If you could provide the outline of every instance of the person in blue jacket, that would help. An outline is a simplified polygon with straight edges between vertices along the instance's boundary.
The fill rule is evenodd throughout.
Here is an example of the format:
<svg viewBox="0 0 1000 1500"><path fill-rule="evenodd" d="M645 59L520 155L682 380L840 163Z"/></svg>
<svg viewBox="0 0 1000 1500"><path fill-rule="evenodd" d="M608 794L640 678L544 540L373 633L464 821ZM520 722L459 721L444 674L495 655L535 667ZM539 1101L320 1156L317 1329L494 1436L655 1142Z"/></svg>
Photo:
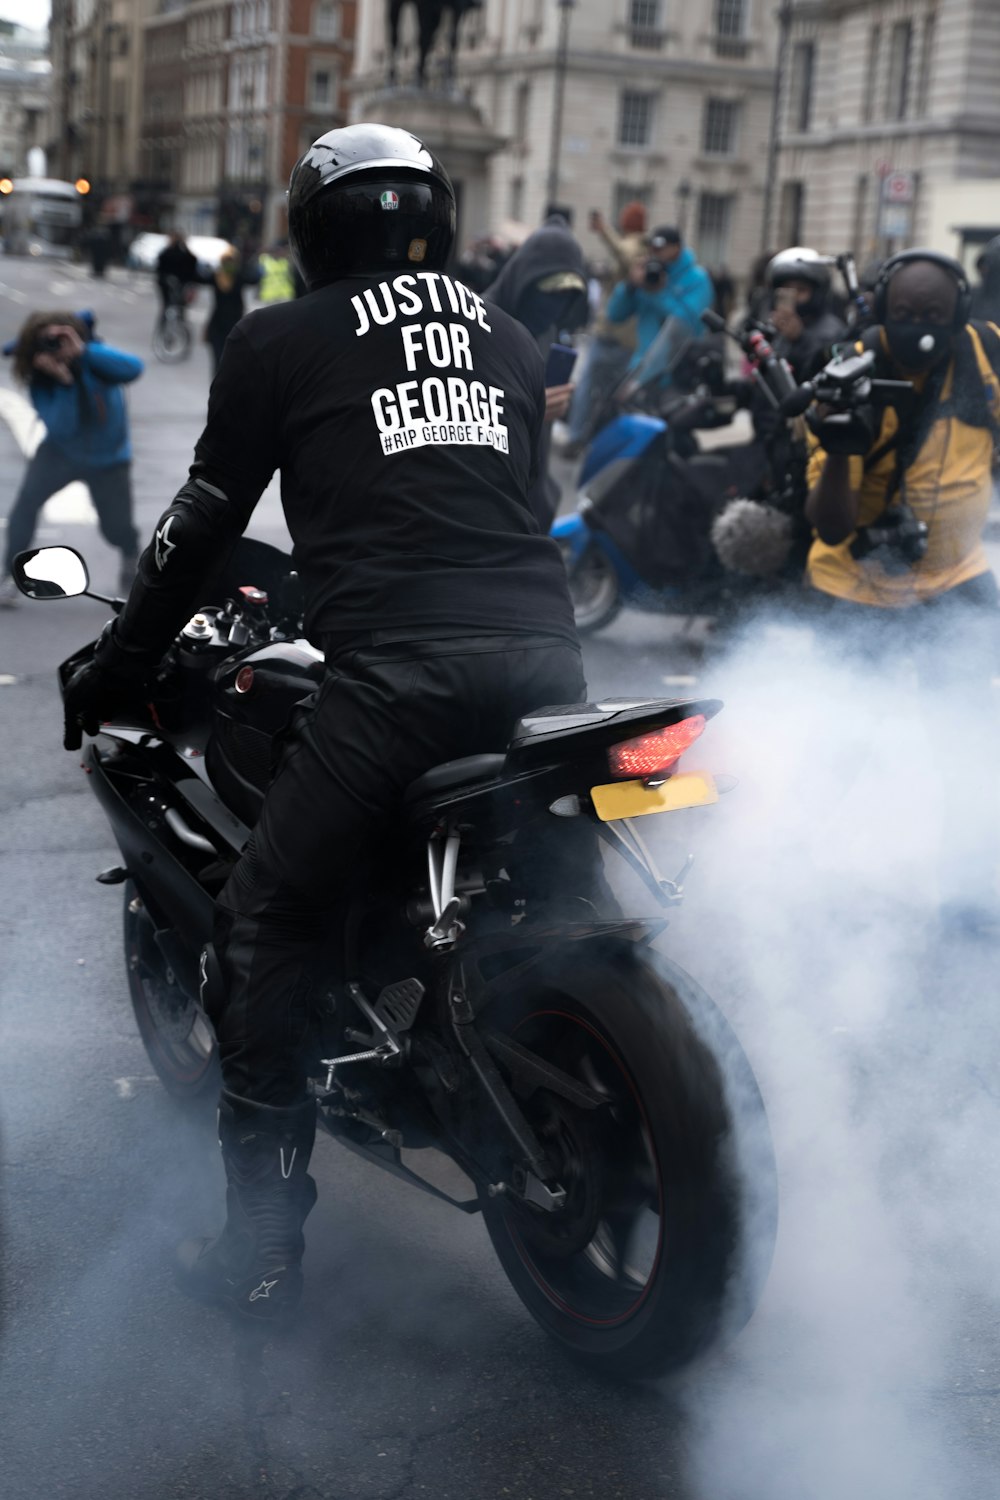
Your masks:
<svg viewBox="0 0 1000 1500"><path fill-rule="evenodd" d="M683 336L699 337L705 333L700 314L713 305L714 289L708 272L698 263L677 229L665 226L654 230L647 241L648 253L634 261L628 279L618 283L611 293L606 310L606 318L614 324L637 318L637 347L629 368L634 369L642 362L669 319Z"/></svg>
<svg viewBox="0 0 1000 1500"><path fill-rule="evenodd" d="M122 386L136 379L144 369L141 359L108 346L95 337L93 315L38 311L27 318L17 337L3 352L12 354L14 377L27 386L30 399L47 432L30 460L8 519L5 572L0 582L0 604L15 604L19 597L10 575L12 559L31 544L39 514L47 499L72 481L83 481L90 491L104 538L121 552L119 590L127 594L135 573L138 554L138 537L132 516L131 467L132 455L127 408Z"/></svg>

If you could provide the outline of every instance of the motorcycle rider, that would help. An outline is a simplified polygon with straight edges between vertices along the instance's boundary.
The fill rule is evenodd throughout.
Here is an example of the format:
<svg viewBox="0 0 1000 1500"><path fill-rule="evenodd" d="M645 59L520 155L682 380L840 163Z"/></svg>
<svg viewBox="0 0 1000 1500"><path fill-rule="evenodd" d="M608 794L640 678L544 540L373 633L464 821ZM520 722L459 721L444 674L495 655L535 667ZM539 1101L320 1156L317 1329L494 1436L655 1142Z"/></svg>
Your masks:
<svg viewBox="0 0 1000 1500"><path fill-rule="evenodd" d="M259 1319L282 1318L297 1304L301 1289L302 1225L316 1198L307 1168L316 1125L303 1054L315 965L339 903L362 878L409 782L437 763L504 745L518 716L547 702L579 701L586 694L564 570L556 545L540 533L528 503L545 409L543 363L532 337L514 319L443 274L455 230L455 196L445 168L413 134L378 124L356 124L321 135L292 170L288 196L289 240L311 292L308 298L253 311L230 335L210 396L207 420L188 478L158 524L126 606L65 692L68 747L149 674L198 601L205 573L231 550L276 467L305 594L307 631L326 649L327 672L319 692L297 713L257 826L217 903L213 959L206 959L204 999L216 1026L223 1079L218 1125L228 1185L226 1226L218 1236L182 1243L177 1264L184 1289Z"/></svg>
<svg viewBox="0 0 1000 1500"><path fill-rule="evenodd" d="M786 359L799 383L809 379L822 362L831 345L847 337L847 326L831 307L831 272L823 257L816 250L806 247L791 247L775 255L768 266L767 278L771 293L771 310L767 317L779 334L773 345L776 354Z"/></svg>

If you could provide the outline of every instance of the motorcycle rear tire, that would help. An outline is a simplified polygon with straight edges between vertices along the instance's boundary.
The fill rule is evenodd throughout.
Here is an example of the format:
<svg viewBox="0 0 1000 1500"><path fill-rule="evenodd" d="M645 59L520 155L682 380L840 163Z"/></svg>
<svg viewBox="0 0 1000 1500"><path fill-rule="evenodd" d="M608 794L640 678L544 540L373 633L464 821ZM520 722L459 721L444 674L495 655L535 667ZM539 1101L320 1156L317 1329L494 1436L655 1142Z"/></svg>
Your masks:
<svg viewBox="0 0 1000 1500"><path fill-rule="evenodd" d="M713 1014L724 1030L728 1070L736 1046L742 1113L749 1095L757 1098L768 1155L771 1140L750 1066L714 1005L684 972L631 943L616 944L596 953L591 943L562 946L515 1001L508 1002L488 1021L541 1054L546 1037L557 1042L549 1060L595 1086L594 1067L574 1069L571 1057L593 1055L605 1084L617 1076L618 1103L588 1112L555 1100L556 1132L539 1127L546 1090L522 1100L522 1106L546 1145L560 1136L594 1141L593 1164L563 1172L570 1234L554 1255L548 1254L560 1215L531 1210L509 1196L481 1193L481 1208L494 1248L515 1291L541 1327L594 1372L620 1379L651 1378L682 1367L715 1343L734 1336L749 1318L766 1279L776 1224L776 1197L763 1214L747 1212L732 1150L731 1122L721 1068L691 1022L691 997ZM655 1177L656 1201L641 1212L653 1221L644 1252L651 1262L646 1276L627 1261L640 1258L623 1229L622 1186L634 1148L649 1159L634 1172L640 1195ZM567 1255L577 1203L596 1190L606 1198L609 1230L602 1219L586 1249ZM753 1220L758 1241L750 1277L744 1271L740 1232L745 1216ZM625 1134L613 1118L616 1109L634 1121ZM618 1243L618 1276L608 1246Z"/></svg>
<svg viewBox="0 0 1000 1500"><path fill-rule="evenodd" d="M182 1101L190 1103L217 1096L222 1083L213 1033L195 998L187 994L171 971L153 936L153 926L131 879L124 884L124 944L129 993L141 1039L153 1068L170 1094Z"/></svg>
<svg viewBox="0 0 1000 1500"><path fill-rule="evenodd" d="M567 572L570 594L577 631L582 635L594 633L611 623L622 609L621 586L613 563L599 546L591 541L577 558L573 556L567 543L561 542L561 548Z"/></svg>

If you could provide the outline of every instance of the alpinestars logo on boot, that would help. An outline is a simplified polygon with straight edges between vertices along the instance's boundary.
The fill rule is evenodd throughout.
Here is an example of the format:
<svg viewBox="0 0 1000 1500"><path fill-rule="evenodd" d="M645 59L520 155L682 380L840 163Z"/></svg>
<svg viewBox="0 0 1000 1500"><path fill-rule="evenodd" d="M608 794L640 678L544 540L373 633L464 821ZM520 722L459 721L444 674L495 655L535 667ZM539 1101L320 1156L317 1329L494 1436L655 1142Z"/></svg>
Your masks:
<svg viewBox="0 0 1000 1500"><path fill-rule="evenodd" d="M395 192L390 190L385 192L381 195L380 202L383 210L397 210L399 207L399 199Z"/></svg>
<svg viewBox="0 0 1000 1500"><path fill-rule="evenodd" d="M260 1298L265 1298L269 1299L270 1290L277 1285L277 1279L269 1281L264 1279L259 1286L249 1293L249 1301L253 1302Z"/></svg>

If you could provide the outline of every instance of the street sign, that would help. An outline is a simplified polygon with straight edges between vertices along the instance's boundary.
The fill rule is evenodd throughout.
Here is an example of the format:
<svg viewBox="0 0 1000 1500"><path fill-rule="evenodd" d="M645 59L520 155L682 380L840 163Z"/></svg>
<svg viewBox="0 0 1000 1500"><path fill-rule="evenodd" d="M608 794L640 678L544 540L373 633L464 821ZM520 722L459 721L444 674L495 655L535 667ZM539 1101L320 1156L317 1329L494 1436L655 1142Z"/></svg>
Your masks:
<svg viewBox="0 0 1000 1500"><path fill-rule="evenodd" d="M911 233L912 217L910 206L906 204L891 203L884 205L880 227L882 235L889 239L908 239Z"/></svg>
<svg viewBox="0 0 1000 1500"><path fill-rule="evenodd" d="M915 174L908 172L895 171L885 177L883 181L883 199L888 204L911 205L914 199L915 183Z"/></svg>

